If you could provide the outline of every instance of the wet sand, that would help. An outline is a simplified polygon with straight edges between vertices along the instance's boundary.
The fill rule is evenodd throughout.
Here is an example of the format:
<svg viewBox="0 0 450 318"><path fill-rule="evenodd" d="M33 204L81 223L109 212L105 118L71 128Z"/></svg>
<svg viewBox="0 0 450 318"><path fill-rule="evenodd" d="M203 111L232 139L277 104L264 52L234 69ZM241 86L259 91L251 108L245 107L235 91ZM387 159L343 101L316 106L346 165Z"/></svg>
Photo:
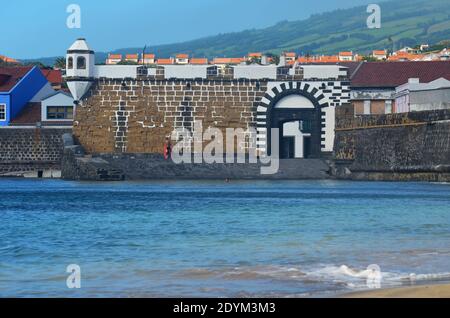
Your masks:
<svg viewBox="0 0 450 318"><path fill-rule="evenodd" d="M409 287L398 288L392 289L385 289L363 292L352 293L344 296L344 298L450 298L450 283L445 285L432 285Z"/></svg>

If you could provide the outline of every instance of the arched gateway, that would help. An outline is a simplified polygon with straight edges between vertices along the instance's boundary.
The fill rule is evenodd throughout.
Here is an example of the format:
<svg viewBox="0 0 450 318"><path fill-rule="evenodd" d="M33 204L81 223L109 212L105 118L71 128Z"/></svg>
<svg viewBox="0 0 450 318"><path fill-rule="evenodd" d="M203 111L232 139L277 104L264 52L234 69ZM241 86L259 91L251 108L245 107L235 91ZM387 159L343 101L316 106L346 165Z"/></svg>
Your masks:
<svg viewBox="0 0 450 318"><path fill-rule="evenodd" d="M318 88L312 87L310 84L302 82L290 82L288 83L283 83L271 89L262 100L257 112L258 140L259 150L269 155L272 155L271 142L271 129L278 128L280 133L280 158L285 159L318 158L322 157L326 132L325 127L326 118L324 108L328 107L325 97Z"/></svg>

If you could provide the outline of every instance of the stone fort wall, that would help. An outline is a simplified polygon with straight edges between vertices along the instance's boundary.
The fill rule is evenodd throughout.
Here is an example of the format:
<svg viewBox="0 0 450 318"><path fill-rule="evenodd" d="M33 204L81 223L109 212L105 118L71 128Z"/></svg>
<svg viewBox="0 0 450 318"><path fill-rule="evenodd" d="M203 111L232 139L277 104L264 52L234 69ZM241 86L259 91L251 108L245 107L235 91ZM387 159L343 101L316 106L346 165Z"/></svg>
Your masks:
<svg viewBox="0 0 450 318"><path fill-rule="evenodd" d="M450 181L450 110L415 112L400 114L354 117L350 112L346 113L344 107L337 115L337 123L335 145L335 157L338 168L337 174L341 177L359 179L404 180Z"/></svg>
<svg viewBox="0 0 450 318"><path fill-rule="evenodd" d="M333 147L334 135L335 108L348 102L350 91L348 87L349 83L337 80L331 81L316 80L310 81L302 81L296 80L284 81L237 79L219 78L215 79L202 79L194 80L146 78L140 79L107 79L103 78L96 80L89 94L78 107L74 124L74 136L88 153L163 153L164 143L175 128L185 128L191 131L195 121L202 121L203 129L212 127L221 129L224 136L226 128L240 128L244 130L254 128L258 136L247 135L239 137L258 138L258 149L264 152L267 142L266 137L267 123L269 118L268 105L279 96L290 94L306 94L315 100L321 108L321 127L322 151L331 152ZM236 146L236 152L248 152L248 144L245 142Z"/></svg>
<svg viewBox="0 0 450 318"><path fill-rule="evenodd" d="M245 130L250 127L256 127L256 120L257 108L267 89L267 81L259 80L160 80L156 79L144 80L98 79L88 97L77 109L76 119L74 125L74 135L78 141L88 153L163 153L165 138L169 137L175 128L183 128L192 129L194 121L201 120L204 128L213 127L221 129L225 135L225 128L241 128ZM240 145L240 150L245 151L245 145Z"/></svg>

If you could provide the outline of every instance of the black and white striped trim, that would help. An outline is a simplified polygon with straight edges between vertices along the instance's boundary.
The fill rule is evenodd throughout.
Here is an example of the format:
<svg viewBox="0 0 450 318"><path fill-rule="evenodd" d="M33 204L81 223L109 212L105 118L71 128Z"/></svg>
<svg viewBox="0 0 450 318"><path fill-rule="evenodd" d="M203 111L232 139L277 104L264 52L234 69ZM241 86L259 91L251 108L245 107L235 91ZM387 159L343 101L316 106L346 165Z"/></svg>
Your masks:
<svg viewBox="0 0 450 318"><path fill-rule="evenodd" d="M268 91L262 99L257 108L256 124L257 126L257 144L258 150L262 153L267 153L268 140L269 132L268 134L269 124L268 126L270 113L273 107L283 98L290 95L300 95L309 99L316 107L325 108L329 106L327 99L322 90L311 85L305 82L289 82L280 84ZM325 130L324 126L326 122L323 113L322 116L322 128L321 137L323 141L322 144L322 148L324 148Z"/></svg>

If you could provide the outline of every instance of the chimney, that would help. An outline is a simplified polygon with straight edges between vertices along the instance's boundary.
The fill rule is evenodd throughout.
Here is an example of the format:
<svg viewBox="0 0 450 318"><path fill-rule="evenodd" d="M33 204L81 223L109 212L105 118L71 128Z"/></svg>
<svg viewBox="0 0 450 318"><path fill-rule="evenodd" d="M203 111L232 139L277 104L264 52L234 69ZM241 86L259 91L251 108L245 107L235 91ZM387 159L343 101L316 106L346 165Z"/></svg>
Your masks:
<svg viewBox="0 0 450 318"><path fill-rule="evenodd" d="M420 79L418 78L411 78L408 80L408 84L420 84Z"/></svg>
<svg viewBox="0 0 450 318"><path fill-rule="evenodd" d="M261 59L261 65L268 65L268 60L266 55L263 55Z"/></svg>

